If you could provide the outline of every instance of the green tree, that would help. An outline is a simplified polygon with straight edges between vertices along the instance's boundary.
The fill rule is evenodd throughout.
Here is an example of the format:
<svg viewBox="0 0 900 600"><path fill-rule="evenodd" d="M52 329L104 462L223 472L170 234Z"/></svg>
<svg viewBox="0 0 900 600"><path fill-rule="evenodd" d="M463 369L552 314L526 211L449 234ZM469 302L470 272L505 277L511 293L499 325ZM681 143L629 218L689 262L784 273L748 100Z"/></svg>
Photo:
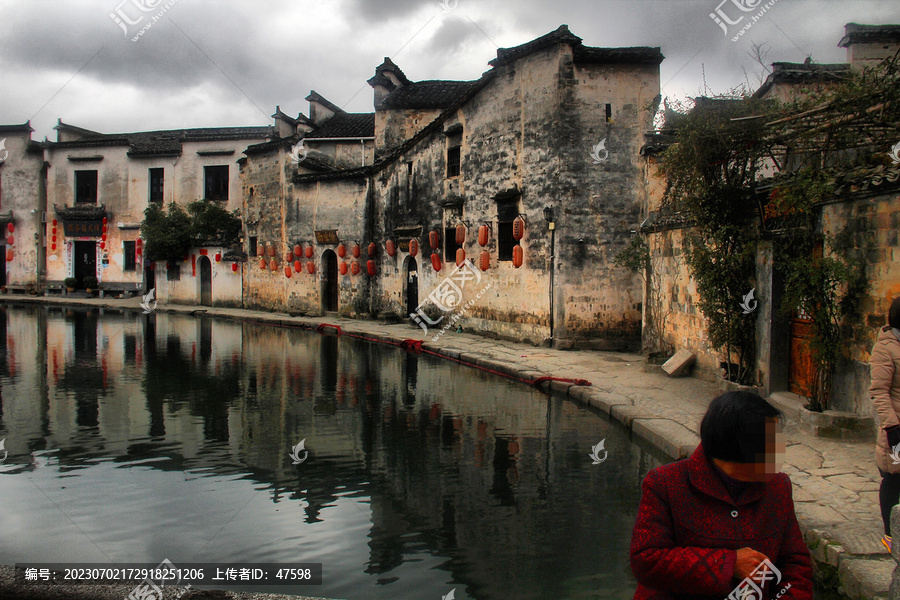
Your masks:
<svg viewBox="0 0 900 600"><path fill-rule="evenodd" d="M156 203L151 203L144 212L144 220L141 226L141 235L146 244L144 249L147 259L153 261L180 261L189 250L192 244L191 238L192 226L191 218L183 208L176 203L169 204L167 213Z"/></svg>

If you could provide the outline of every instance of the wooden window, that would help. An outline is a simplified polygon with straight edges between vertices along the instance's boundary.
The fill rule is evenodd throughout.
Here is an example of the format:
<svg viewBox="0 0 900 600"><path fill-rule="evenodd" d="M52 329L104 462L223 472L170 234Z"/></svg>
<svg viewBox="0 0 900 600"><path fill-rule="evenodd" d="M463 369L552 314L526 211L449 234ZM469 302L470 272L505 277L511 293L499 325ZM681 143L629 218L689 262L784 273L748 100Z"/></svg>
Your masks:
<svg viewBox="0 0 900 600"><path fill-rule="evenodd" d="M229 168L227 164L223 166L210 166L204 167L205 181L205 200L211 200L224 201L228 200L228 190Z"/></svg>
<svg viewBox="0 0 900 600"><path fill-rule="evenodd" d="M249 236L249 257L257 257L257 236Z"/></svg>
<svg viewBox="0 0 900 600"><path fill-rule="evenodd" d="M75 172L75 203L97 203L98 170L79 170Z"/></svg>
<svg viewBox="0 0 900 600"><path fill-rule="evenodd" d="M136 245L135 241L123 241L124 253L124 264L123 271L136 271Z"/></svg>
<svg viewBox="0 0 900 600"><path fill-rule="evenodd" d="M444 229L444 260L448 262L456 260L456 252L460 247L456 242L455 235L456 237L456 227L448 227Z"/></svg>
<svg viewBox="0 0 900 600"><path fill-rule="evenodd" d="M519 213L517 201L506 201L497 203L498 217L497 237L498 247L498 261L511 261L513 256L513 249L517 242L513 236L513 222Z"/></svg>
<svg viewBox="0 0 900 600"><path fill-rule="evenodd" d="M459 176L461 172L461 154L462 132L460 131L448 136L447 140L447 178Z"/></svg>
<svg viewBox="0 0 900 600"><path fill-rule="evenodd" d="M149 201L152 202L162 203L164 199L164 168L151 168L149 171Z"/></svg>

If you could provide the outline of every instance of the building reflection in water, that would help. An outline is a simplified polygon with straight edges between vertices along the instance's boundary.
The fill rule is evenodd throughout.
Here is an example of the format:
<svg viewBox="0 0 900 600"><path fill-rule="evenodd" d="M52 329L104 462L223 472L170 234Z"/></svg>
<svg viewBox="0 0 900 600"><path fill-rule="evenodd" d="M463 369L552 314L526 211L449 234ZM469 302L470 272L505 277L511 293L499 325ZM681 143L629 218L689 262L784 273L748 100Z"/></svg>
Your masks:
<svg viewBox="0 0 900 600"><path fill-rule="evenodd" d="M201 317L33 306L5 307L0 314L0 433L10 454L2 469L0 482L18 482L25 476L35 487L82 512L78 527L109 560L160 560L156 553L188 553L180 560L311 561L325 564L325 583L312 594L340 597L438 597L457 587L456 598L575 598L596 591L606 598L629 597L634 588L627 565L628 544L642 476L659 461L631 444L626 434L588 410L563 399L549 398L526 386L434 358L336 336ZM61 525L25 545L10 537L16 524L0 522L0 535L11 541L0 553L3 563L40 559L66 560L56 552L58 536L76 535ZM34 488L0 485L0 500L24 506ZM611 457L600 466L592 466L587 452L603 438ZM301 465L293 465L288 451L303 439L310 455ZM117 514L146 514L145 520L116 525ZM134 542L127 547L112 539L115 528ZM89 496L89 485L112 493ZM51 468L38 478L35 462ZM20 519L39 519L22 507Z"/></svg>

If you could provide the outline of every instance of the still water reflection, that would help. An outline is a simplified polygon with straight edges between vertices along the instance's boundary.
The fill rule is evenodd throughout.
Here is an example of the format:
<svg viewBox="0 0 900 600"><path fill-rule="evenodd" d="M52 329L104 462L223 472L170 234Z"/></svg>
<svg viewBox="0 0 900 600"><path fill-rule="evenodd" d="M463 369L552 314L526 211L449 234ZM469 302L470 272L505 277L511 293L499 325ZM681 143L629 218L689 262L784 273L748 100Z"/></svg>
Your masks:
<svg viewBox="0 0 900 600"><path fill-rule="evenodd" d="M0 433L10 455L0 467L0 563L33 562L212 562L322 562L322 586L257 590L354 599L440 598L453 589L458 600L630 598L635 587L628 565L628 546L643 475L659 462L630 442L627 433L586 408L478 370L384 346L290 329L159 313L153 315L26 306L0 310ZM594 466L587 453L602 438L609 453L607 461ZM310 453L306 462L294 466L288 452L302 439Z"/></svg>

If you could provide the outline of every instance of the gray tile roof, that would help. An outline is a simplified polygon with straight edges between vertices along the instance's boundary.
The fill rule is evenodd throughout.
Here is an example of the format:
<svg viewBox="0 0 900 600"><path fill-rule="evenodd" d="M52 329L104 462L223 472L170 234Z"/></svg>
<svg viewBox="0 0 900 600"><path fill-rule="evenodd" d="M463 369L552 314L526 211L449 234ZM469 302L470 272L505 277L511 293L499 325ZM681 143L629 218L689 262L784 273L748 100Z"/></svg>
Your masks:
<svg viewBox="0 0 900 600"><path fill-rule="evenodd" d="M849 23L845 25L845 34L838 44L839 47L846 47L855 43L895 43L900 42L900 25L896 24L878 25L868 25L853 23Z"/></svg>
<svg viewBox="0 0 900 600"><path fill-rule="evenodd" d="M430 80L425 81L412 82L396 89L385 98L382 107L390 109L412 109L445 108L449 106L473 86L477 81Z"/></svg>
<svg viewBox="0 0 900 600"><path fill-rule="evenodd" d="M764 83L754 92L753 97L759 98L763 96L776 84L818 83L827 82L835 82L843 79L850 71L850 65L845 63L829 64L775 62L773 66L773 72L768 75Z"/></svg>
<svg viewBox="0 0 900 600"><path fill-rule="evenodd" d="M51 142L49 146L62 148L85 147L118 146L126 145L130 147L128 156L180 155L182 151L182 144L186 142L207 142L256 139L270 137L274 131L268 126L261 127L235 127L201 128L108 134L101 134L90 132L82 139L66 142Z"/></svg>
<svg viewBox="0 0 900 600"><path fill-rule="evenodd" d="M375 113L347 113L341 112L336 114L304 137L311 138L346 138L375 137Z"/></svg>

